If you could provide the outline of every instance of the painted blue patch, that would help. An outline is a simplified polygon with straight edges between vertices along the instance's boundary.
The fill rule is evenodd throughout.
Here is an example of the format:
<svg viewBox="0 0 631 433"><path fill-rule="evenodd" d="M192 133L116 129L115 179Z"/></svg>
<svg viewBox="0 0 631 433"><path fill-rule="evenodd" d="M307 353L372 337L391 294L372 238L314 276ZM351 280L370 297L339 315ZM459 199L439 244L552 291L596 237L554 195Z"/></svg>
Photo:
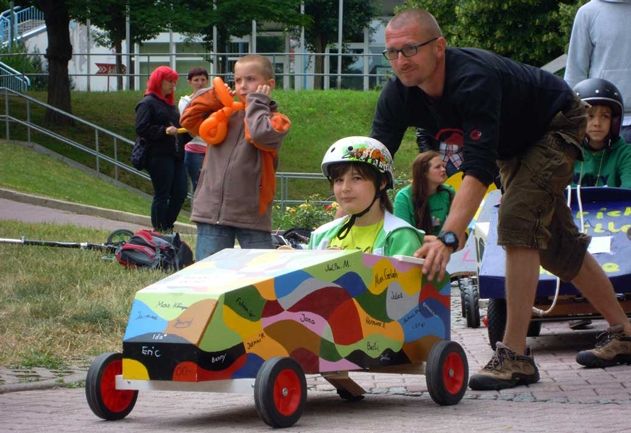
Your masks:
<svg viewBox="0 0 631 433"><path fill-rule="evenodd" d="M334 283L344 288L348 292L351 297L355 298L368 290L362 279L357 273L353 272L347 272L338 279L334 281Z"/></svg>
<svg viewBox="0 0 631 433"><path fill-rule="evenodd" d="M306 272L302 270L292 272L276 277L275 287L276 293L277 298L279 299L286 296L294 290L300 284L306 280L312 278L312 276Z"/></svg>
<svg viewBox="0 0 631 433"><path fill-rule="evenodd" d="M445 307L434 299L429 299L424 302L405 315L398 321L403 328L404 336L404 342L412 342L426 336L435 336L444 339L448 339L450 335L449 320L449 314L445 314Z"/></svg>
<svg viewBox="0 0 631 433"><path fill-rule="evenodd" d="M243 367L238 370L234 373L232 377L233 379L242 378L255 378L258 372L264 361L264 359L257 355L249 352L246 356L246 362Z"/></svg>
<svg viewBox="0 0 631 433"><path fill-rule="evenodd" d="M168 321L162 318L143 302L137 299L136 298L133 302L125 334L123 340L130 339L143 334L154 332L163 333L168 324Z"/></svg>

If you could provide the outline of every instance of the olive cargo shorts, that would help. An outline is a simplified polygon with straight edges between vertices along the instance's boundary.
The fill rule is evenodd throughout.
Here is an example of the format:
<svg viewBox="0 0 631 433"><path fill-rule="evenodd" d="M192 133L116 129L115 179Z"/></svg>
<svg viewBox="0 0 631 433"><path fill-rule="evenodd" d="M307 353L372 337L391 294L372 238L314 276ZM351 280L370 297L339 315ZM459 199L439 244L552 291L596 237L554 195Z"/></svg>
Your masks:
<svg viewBox="0 0 631 433"><path fill-rule="evenodd" d="M499 210L498 245L533 248L539 250L541 264L545 269L558 276L564 281L571 281L577 274L582 264L590 241L590 237L580 233L574 222L571 211L568 207L564 193L572 178L574 162L581 153L581 143L585 134L587 114L586 105L577 98L569 108L556 114L544 135L523 154L508 160L498 161L502 184L505 190Z"/></svg>

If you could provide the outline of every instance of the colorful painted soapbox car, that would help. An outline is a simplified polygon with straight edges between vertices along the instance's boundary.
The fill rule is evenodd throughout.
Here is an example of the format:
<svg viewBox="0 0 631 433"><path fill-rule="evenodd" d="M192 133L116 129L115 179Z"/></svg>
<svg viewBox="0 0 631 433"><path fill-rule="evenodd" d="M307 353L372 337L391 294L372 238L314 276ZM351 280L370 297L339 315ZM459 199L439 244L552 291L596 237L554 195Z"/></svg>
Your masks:
<svg viewBox="0 0 631 433"><path fill-rule="evenodd" d="M600 187L590 187L571 190L570 204L577 226L593 238L589 249L612 282L619 301L627 314L631 314L631 189ZM505 277L505 254L503 248L497 246L497 217L500 198L499 191L493 191L485 200L475 230L480 267L479 272L479 298L489 298L487 314L489 341L492 347L502 339L506 323L506 306L504 285ZM542 322L575 319L588 319L601 317L596 311L579 293L571 283L558 282L556 277L543 269L541 270L532 319L528 331L528 336L539 336Z"/></svg>
<svg viewBox="0 0 631 433"><path fill-rule="evenodd" d="M97 416L107 420L122 419L133 409L139 389L235 392L253 392L257 411L264 422L274 427L290 427L301 417L307 392L305 374L320 374L336 388L340 397L350 400L360 399L365 391L348 376L349 371L424 373L431 398L440 405L453 405L461 400L468 382L468 365L465 353L458 343L450 341L450 287L448 277L439 283L424 281L418 259L407 257L394 258L365 254L358 251L256 250L226 249L137 292L131 311L123 343L123 353L106 353L96 358L89 370L86 383L86 395L90 407Z"/></svg>

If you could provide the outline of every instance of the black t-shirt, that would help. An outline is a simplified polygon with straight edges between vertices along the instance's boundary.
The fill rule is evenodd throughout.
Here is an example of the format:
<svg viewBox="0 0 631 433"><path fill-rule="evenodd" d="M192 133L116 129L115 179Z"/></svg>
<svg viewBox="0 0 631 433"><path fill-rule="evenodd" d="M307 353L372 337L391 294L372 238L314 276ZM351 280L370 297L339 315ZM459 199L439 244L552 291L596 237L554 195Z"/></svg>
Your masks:
<svg viewBox="0 0 631 433"><path fill-rule="evenodd" d="M421 127L429 131L439 140L448 137L452 144L462 145L464 159L461 170L487 184L492 183L497 171L495 160L514 157L522 152L537 139L541 137L555 114L569 105L574 97L573 91L562 79L540 69L514 61L484 50L468 48L446 48L446 78L442 97L435 101L417 87L406 87L395 77L388 82L380 95L370 135L385 144L394 156L408 127Z"/></svg>

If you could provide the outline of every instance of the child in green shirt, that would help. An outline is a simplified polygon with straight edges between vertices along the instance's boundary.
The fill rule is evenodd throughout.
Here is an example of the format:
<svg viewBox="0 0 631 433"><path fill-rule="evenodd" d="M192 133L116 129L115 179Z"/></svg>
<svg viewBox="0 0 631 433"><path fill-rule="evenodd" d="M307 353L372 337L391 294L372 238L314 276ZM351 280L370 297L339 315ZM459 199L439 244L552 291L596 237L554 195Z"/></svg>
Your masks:
<svg viewBox="0 0 631 433"><path fill-rule="evenodd" d="M631 188L631 148L620 135L621 124L623 109L623 99L618 89L609 81L598 78L590 78L580 82L574 87L574 91L582 100L591 105L589 109L585 141L583 145L583 160L575 161L573 184L584 186L605 186Z"/></svg>
<svg viewBox="0 0 631 433"><path fill-rule="evenodd" d="M366 253L389 256L398 255L412 255L422 244L424 233L392 214L392 205L386 191L393 186L392 158L386 147L379 141L369 137L354 136L341 139L330 146L324 156L321 167L324 174L329 180L336 200L345 215L314 230L311 236L309 245L311 249L335 248L340 249L359 249Z"/></svg>

